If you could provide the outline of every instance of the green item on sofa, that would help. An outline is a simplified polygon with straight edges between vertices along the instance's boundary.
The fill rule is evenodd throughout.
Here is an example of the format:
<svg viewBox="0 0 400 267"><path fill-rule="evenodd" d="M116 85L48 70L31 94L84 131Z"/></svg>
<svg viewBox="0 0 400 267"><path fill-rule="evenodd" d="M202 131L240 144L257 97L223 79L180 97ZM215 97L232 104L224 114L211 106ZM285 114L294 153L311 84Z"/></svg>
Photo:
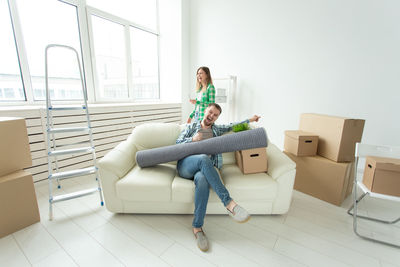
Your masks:
<svg viewBox="0 0 400 267"><path fill-rule="evenodd" d="M235 125L232 128L233 132L238 132L248 130L250 130L250 128L248 124L249 123L243 123Z"/></svg>

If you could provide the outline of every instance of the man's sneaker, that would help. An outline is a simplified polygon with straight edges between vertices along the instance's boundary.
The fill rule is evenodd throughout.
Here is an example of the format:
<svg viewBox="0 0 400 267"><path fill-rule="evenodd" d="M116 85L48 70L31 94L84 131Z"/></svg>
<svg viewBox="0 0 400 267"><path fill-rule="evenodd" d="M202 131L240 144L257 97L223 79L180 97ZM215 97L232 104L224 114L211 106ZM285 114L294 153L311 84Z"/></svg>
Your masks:
<svg viewBox="0 0 400 267"><path fill-rule="evenodd" d="M201 251L205 252L209 249L208 240L203 231L200 231L195 234L195 236L197 241L197 245Z"/></svg>
<svg viewBox="0 0 400 267"><path fill-rule="evenodd" d="M242 207L238 205L237 205L233 208L233 212L232 212L228 210L230 216L236 221L240 223L244 223L248 221L251 218L249 213Z"/></svg>

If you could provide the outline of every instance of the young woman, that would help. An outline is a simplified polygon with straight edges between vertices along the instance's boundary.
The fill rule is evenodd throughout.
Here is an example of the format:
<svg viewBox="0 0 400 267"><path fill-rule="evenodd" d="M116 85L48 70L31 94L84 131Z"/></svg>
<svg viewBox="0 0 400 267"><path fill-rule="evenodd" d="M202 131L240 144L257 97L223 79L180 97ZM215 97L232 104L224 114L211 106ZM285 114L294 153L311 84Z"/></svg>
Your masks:
<svg viewBox="0 0 400 267"><path fill-rule="evenodd" d="M191 123L193 118L198 121L202 120L204 116L204 112L210 103L215 103L215 88L213 84L211 75L208 67L203 66L203 67L198 68L197 72L196 87L196 91L197 95L196 99L189 99L190 103L194 104L195 108L188 118L187 123Z"/></svg>

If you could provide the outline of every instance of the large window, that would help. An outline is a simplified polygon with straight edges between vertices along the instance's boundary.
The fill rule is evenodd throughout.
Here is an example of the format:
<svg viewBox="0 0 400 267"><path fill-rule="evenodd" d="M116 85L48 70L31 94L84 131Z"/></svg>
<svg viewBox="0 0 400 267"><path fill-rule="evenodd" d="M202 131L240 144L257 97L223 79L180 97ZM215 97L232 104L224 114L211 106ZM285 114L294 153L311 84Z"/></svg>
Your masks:
<svg viewBox="0 0 400 267"><path fill-rule="evenodd" d="M88 86L89 102L102 101L132 101L144 99L158 99L160 95L159 90L158 33L157 10L157 0L117 0L113 1L103 0L0 0L0 33L2 37L0 44L0 102L5 103L18 101L32 103L45 100L45 49L50 44L58 44L72 47L77 51L83 73L83 77ZM69 50L56 48L49 51L48 58L49 89L52 100L76 100L82 97L81 81L75 54Z"/></svg>
<svg viewBox="0 0 400 267"><path fill-rule="evenodd" d="M0 0L0 34L1 38L0 47L0 101L22 101L26 99L22 81L21 76L20 68L18 60L16 47L12 26L9 9L8 5L7 0Z"/></svg>
<svg viewBox="0 0 400 267"><path fill-rule="evenodd" d="M93 8L89 8L88 13L91 22L90 32L92 36L91 40L95 82L98 100L124 100L129 99L133 100L154 99L159 99L159 75L158 52L158 36L157 32L138 26L138 24L124 18L118 17L100 10ZM103 6L108 6L104 2Z"/></svg>

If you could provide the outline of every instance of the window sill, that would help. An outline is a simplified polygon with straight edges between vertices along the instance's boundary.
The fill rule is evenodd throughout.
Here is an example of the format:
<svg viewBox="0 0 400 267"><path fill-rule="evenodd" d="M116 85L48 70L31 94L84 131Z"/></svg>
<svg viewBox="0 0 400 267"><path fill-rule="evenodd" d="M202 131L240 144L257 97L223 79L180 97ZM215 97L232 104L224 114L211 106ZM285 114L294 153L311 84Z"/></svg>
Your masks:
<svg viewBox="0 0 400 267"><path fill-rule="evenodd" d="M179 102L157 101L141 101L139 102L117 102L109 103L111 102L97 103L88 103L89 108L92 107L117 107L136 106L140 107L143 106L164 105L168 105L175 104L179 105L183 104ZM1 106L1 103L0 106L0 111L15 110L28 110L45 109L46 105L45 103L41 102L41 103L26 105L22 105L19 103L14 103L9 105ZM72 102L65 104L59 102L55 104L57 105L66 106L74 105L74 103Z"/></svg>

